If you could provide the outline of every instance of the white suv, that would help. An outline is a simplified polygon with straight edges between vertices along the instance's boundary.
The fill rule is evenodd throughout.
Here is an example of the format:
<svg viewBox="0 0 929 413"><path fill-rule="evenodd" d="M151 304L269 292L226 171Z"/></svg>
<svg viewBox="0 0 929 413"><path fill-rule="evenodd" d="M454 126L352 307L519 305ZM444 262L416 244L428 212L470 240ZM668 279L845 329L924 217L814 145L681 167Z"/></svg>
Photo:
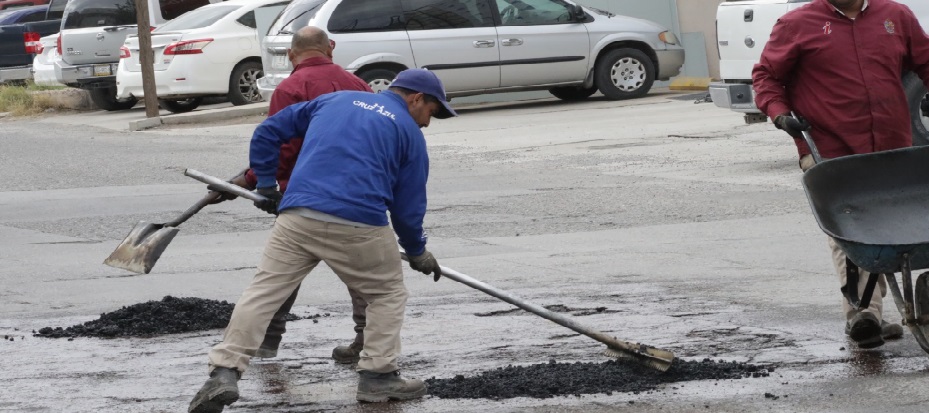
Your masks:
<svg viewBox="0 0 929 413"><path fill-rule="evenodd" d="M442 80L450 97L514 91L546 89L559 98L567 100L585 99L598 90L611 99L635 98L646 94L655 80L666 80L679 73L684 62L684 51L673 33L653 22L621 16L561 0L294 0L272 23L261 52L266 63L265 77L258 81L260 91L267 99L279 83L293 70L286 56L293 32L309 24L324 29L336 43L335 62L365 80L375 91L385 88L397 73L407 68L424 68L434 71Z"/></svg>

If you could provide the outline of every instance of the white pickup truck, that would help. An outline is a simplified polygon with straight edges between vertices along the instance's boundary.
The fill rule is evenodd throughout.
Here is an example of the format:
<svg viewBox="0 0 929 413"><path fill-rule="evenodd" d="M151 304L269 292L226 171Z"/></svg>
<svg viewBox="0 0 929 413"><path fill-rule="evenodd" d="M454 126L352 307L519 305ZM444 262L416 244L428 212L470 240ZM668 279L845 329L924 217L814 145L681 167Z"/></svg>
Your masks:
<svg viewBox="0 0 929 413"><path fill-rule="evenodd" d="M733 1L726 0L719 5L717 11L717 37L720 60L720 82L710 83L709 92L716 106L743 113L747 123L767 122L766 116L759 111L754 102L754 92L751 86L751 73L754 65L758 62L775 23L783 14L808 4L811 0L755 0ZM922 117L919 106L927 91L921 81L913 73L908 73L901 77L910 107L914 144L929 144L929 118ZM906 5L917 15L925 30L929 30L929 0L895 0Z"/></svg>

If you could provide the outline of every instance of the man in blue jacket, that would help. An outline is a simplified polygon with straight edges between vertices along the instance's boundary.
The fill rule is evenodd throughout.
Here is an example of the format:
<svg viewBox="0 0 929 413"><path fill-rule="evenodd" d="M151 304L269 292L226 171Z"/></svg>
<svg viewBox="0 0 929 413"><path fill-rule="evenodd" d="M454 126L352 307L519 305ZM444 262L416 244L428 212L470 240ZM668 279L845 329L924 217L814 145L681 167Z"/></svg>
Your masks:
<svg viewBox="0 0 929 413"><path fill-rule="evenodd" d="M237 382L261 343L272 316L318 262L324 261L348 287L360 293L368 304L364 346L357 366L360 376L356 396L359 401L374 402L420 398L427 392L423 381L400 378L396 360L400 353L400 333L408 293L404 285L401 261L394 232L409 258L412 269L440 278L441 272L435 258L426 249L426 238L422 226L427 203L426 190L429 163L424 136L420 129L428 126L432 117L443 119L457 115L448 104L443 85L434 73L421 69L401 71L388 90L380 94L346 91L324 95L312 101L292 105L264 121L253 134L249 160L257 178L257 192L269 199L257 206L279 213L256 275L237 303L222 342L209 352L210 377L190 404L189 413L219 412L238 399ZM285 196L278 191L275 177L281 145L295 135L306 136ZM388 211L393 232L388 225Z"/></svg>

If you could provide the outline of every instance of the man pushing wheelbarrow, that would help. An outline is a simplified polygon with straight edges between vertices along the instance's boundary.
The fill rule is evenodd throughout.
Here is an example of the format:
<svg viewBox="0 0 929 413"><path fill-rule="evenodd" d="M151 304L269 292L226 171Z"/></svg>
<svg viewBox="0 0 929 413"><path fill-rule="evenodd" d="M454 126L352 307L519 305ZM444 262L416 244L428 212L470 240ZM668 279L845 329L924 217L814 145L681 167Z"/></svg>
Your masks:
<svg viewBox="0 0 929 413"><path fill-rule="evenodd" d="M929 38L910 9L891 0L813 0L810 4L784 15L776 24L759 62L752 71L757 106L774 121L775 126L794 137L800 156L800 168L805 172L819 162L813 155L821 155L824 160L911 147L912 135L909 110L900 75L912 71L929 87ZM877 196L896 182L892 179L875 186L868 178L892 169L890 163L905 159L916 164L929 165L929 152L872 158L861 161L851 158L840 167L822 168L830 178L805 176L805 184L820 225L830 236L829 243L843 294L843 308L846 318L845 332L861 348L874 348L884 344L884 339L901 338L903 330L900 325L883 321L882 298L887 292L886 274L904 271L904 284L908 286L910 264L916 251L910 249L880 261L869 255L846 254L850 248L862 247L862 251L890 251L887 246L901 244L895 240L879 239L860 227L867 217L873 218L878 213L901 213L893 208L867 208L889 201L878 196L871 198L861 192L866 188ZM871 220L866 226L882 225L886 230L899 230L890 221L901 217L883 216L884 220ZM915 325L912 294L908 289L907 322ZM871 236L865 244L853 239L857 231ZM811 184L825 180L827 185L820 184L814 195ZM802 138L808 130L812 145L807 145ZM826 204L835 208L819 210L818 206ZM924 100L923 111L929 109Z"/></svg>

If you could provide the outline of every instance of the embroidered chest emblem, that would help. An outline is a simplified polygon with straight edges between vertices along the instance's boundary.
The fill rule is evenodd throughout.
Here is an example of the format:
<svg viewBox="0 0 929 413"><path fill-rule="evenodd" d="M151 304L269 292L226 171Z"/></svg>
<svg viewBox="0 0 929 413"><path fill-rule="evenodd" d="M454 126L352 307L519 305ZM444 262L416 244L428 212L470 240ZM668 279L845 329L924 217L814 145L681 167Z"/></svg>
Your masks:
<svg viewBox="0 0 929 413"><path fill-rule="evenodd" d="M823 27L823 31L824 35L828 35L832 33L831 22L826 22L824 26Z"/></svg>
<svg viewBox="0 0 929 413"><path fill-rule="evenodd" d="M895 32L895 25L890 19L886 19L884 23L884 27L886 31L890 34L894 34Z"/></svg>

